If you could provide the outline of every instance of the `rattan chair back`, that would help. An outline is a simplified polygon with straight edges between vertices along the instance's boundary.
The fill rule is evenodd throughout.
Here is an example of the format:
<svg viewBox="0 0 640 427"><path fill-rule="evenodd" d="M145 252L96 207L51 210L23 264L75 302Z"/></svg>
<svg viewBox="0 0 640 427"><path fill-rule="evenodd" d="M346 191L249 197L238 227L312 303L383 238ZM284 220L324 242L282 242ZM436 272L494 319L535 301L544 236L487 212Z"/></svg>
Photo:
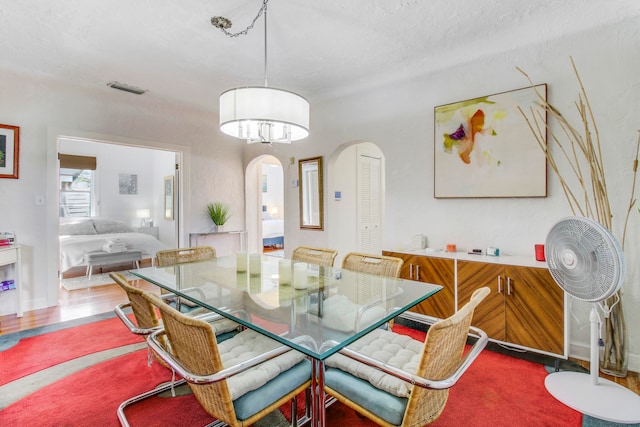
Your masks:
<svg viewBox="0 0 640 427"><path fill-rule="evenodd" d="M337 250L305 246L298 246L293 251L291 257L292 261L301 262L305 262L318 265L332 267L338 252Z"/></svg>
<svg viewBox="0 0 640 427"><path fill-rule="evenodd" d="M458 367L462 359L474 311L477 306L490 292L488 286L475 290L469 302L456 313L450 317L433 324L426 335L424 351L416 374L425 378L436 380L448 378ZM444 409L450 389L437 390L418 387L414 387L411 393L402 425L426 425L436 420Z"/></svg>
<svg viewBox="0 0 640 427"><path fill-rule="evenodd" d="M128 304L121 304L116 307L116 313L131 332L137 335L145 336L153 332L163 325L154 306L144 296L147 292L131 285L121 273L114 272L109 275L126 293L129 300L129 306L133 313L137 326L132 324L123 310ZM161 337L160 342L169 352L171 348L165 337ZM164 366L168 367L164 360L154 353L155 358Z"/></svg>
<svg viewBox="0 0 640 427"><path fill-rule="evenodd" d="M214 248L209 246L198 246L194 247L181 248L158 251L156 254L158 267L164 267L191 262L210 260L216 258L216 252Z"/></svg>
<svg viewBox="0 0 640 427"><path fill-rule="evenodd" d="M144 297L161 311L167 337L171 343L174 357L179 361L181 365L193 374L205 376L220 372L224 367L220 354L215 334L212 328L207 322L184 315L163 302L155 295L147 293ZM227 381L224 379L217 382L205 384L198 384L188 383L193 393L208 414L232 427L250 426L282 404L292 399L306 387L308 383L284 396L268 407L249 418L244 420L237 419Z"/></svg>
<svg viewBox="0 0 640 427"><path fill-rule="evenodd" d="M437 381L451 377L461 364L474 311L477 306L490 292L489 287L483 287L474 292L469 302L456 313L450 317L436 322L430 327L426 336L422 355L416 372L417 376ZM401 426L423 426L431 423L437 419L443 411L449 394L449 389L431 389L414 385L408 398L407 404ZM326 391L338 400L382 426L389 427L396 427L343 395L328 387L324 387Z"/></svg>
<svg viewBox="0 0 640 427"><path fill-rule="evenodd" d="M153 305L143 297L144 291L131 285L122 273L114 272L109 275L126 293L138 327L150 330L159 326L160 324L160 320Z"/></svg>
<svg viewBox="0 0 640 427"><path fill-rule="evenodd" d="M344 269L360 272L384 276L391 277L399 277L402 266L404 262L401 258L386 256L354 252L351 252L346 255L343 260L342 267Z"/></svg>

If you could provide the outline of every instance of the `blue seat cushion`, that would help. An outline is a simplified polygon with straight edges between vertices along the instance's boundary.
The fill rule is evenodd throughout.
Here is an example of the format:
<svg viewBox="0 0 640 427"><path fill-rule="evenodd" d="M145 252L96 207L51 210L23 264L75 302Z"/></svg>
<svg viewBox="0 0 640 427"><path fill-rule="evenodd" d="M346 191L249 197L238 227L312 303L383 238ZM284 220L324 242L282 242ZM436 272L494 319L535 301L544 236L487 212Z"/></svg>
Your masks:
<svg viewBox="0 0 640 427"><path fill-rule="evenodd" d="M327 369L325 375L325 385L336 391L350 400L393 425L401 425L405 412L408 403L408 399L392 395L373 386L368 382L338 369Z"/></svg>
<svg viewBox="0 0 640 427"><path fill-rule="evenodd" d="M245 394L233 401L236 417L240 420L245 420L256 414L302 385L311 379L311 362L306 359L269 381L261 387Z"/></svg>
<svg viewBox="0 0 640 427"><path fill-rule="evenodd" d="M219 344L220 343L229 339L239 333L239 331L237 330L233 330L235 331L225 332L220 334L216 336L216 340Z"/></svg>

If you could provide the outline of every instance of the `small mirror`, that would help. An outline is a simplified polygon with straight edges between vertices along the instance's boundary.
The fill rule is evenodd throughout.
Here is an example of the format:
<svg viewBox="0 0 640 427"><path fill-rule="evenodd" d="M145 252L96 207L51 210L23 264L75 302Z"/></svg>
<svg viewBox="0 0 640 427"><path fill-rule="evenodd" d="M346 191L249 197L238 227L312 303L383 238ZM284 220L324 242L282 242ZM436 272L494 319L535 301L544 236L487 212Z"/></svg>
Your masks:
<svg viewBox="0 0 640 427"><path fill-rule="evenodd" d="M315 157L313 158L299 160L298 164L299 180L300 216L300 229L312 229L323 230L323 174L322 157Z"/></svg>
<svg viewBox="0 0 640 427"><path fill-rule="evenodd" d="M168 176L164 178L164 220L174 220L174 199L173 201L174 193L174 176Z"/></svg>

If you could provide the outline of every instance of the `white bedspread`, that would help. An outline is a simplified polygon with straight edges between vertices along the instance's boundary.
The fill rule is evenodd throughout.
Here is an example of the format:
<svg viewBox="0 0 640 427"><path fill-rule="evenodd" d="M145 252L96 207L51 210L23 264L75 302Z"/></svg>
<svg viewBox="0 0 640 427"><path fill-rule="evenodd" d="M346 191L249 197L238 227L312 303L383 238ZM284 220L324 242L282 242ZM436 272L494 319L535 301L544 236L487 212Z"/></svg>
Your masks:
<svg viewBox="0 0 640 427"><path fill-rule="evenodd" d="M112 240L119 239L126 244L127 249L137 249L142 251L143 258L153 258L158 250L168 249L166 246L152 236L147 234L132 232L126 233L103 234L83 235L76 235L60 236L59 240L60 244L60 268L62 273L73 267L86 264L83 263L84 254L88 252L102 251L108 240Z"/></svg>
<svg viewBox="0 0 640 427"><path fill-rule="evenodd" d="M273 219L269 220L262 220L262 237L264 238L284 236L284 219Z"/></svg>

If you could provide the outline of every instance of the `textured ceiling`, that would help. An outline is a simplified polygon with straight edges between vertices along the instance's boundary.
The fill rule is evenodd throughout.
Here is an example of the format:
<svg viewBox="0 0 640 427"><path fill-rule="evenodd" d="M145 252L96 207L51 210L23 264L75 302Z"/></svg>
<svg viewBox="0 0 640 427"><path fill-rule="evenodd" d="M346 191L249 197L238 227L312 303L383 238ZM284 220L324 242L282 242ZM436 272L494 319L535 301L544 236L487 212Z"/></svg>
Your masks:
<svg viewBox="0 0 640 427"><path fill-rule="evenodd" d="M268 85L296 91L313 102L342 93L412 75L471 61L476 57L521 48L528 44L599 26L614 24L631 15L640 15L640 1L633 0L329 0L271 0L268 9ZM115 80L148 89L147 96L162 102L184 103L198 109L217 110L218 93L232 87L263 84L263 48L264 22L261 17L248 35L232 38L210 25L210 18L217 15L229 18L234 24L230 31L242 31L256 15L262 4L260 0L0 0L0 69L48 76L81 85L105 88L106 83Z"/></svg>

